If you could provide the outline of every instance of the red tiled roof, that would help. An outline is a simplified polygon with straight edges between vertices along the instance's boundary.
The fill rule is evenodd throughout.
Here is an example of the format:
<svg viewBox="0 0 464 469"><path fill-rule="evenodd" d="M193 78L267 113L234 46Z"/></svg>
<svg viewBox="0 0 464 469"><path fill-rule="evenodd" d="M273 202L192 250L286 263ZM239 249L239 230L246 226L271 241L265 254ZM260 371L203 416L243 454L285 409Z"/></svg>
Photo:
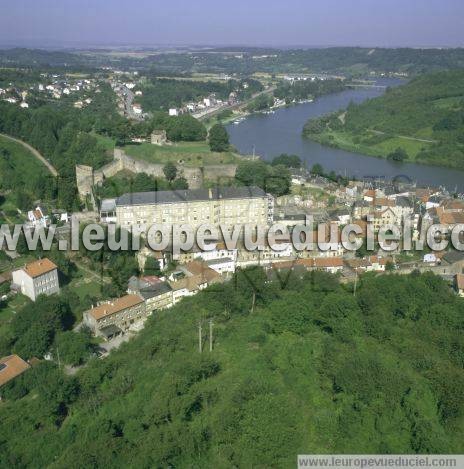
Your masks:
<svg viewBox="0 0 464 469"><path fill-rule="evenodd" d="M17 355L11 355L0 359L0 387L13 379L21 374L31 366Z"/></svg>
<svg viewBox="0 0 464 469"><path fill-rule="evenodd" d="M115 300L111 302L104 303L88 311L96 320L102 319L104 317L111 315L140 304L144 302L144 299L138 295L133 294L129 294Z"/></svg>
<svg viewBox="0 0 464 469"><path fill-rule="evenodd" d="M34 278L52 271L58 268L52 261L51 262L48 258L44 258L30 263L26 265L23 269L30 277Z"/></svg>

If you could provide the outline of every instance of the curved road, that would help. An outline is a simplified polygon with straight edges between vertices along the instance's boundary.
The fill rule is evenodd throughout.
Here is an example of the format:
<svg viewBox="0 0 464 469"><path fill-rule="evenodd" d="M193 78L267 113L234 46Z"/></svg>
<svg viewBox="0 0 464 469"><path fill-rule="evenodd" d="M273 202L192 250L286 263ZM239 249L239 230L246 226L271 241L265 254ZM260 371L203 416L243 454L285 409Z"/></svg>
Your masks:
<svg viewBox="0 0 464 469"><path fill-rule="evenodd" d="M27 143L19 139L10 136L5 134L0 133L0 137L2 137L9 140L19 144L21 145L32 153L36 159L37 159L46 166L49 171L53 176L57 177L58 173L56 169L34 148Z"/></svg>

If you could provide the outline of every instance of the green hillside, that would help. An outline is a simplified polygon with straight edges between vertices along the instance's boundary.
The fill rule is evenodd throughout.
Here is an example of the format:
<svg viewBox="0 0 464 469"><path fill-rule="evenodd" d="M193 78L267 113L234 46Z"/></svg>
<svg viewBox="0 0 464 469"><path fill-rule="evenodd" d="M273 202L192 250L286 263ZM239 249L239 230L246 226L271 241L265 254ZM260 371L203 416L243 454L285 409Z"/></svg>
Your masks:
<svg viewBox="0 0 464 469"><path fill-rule="evenodd" d="M305 136L325 144L370 155L391 158L398 161L415 161L421 163L464 169L464 69L425 75L419 77L400 87L389 89L383 96L369 100L359 105L351 104L347 110L316 119L308 121L303 130Z"/></svg>
<svg viewBox="0 0 464 469"><path fill-rule="evenodd" d="M199 468L204 467L295 467L297 453L462 453L464 449L464 347L463 336L464 300L456 297L445 282L432 274L403 276L365 276L359 281L356 297L333 276L320 273L286 276L269 283L260 269L252 269L238 275L233 282L210 288L151 318L140 335L104 359L95 359L74 376L66 376L49 362L35 366L3 392L6 399L0 403L0 467L138 467L142 468L163 467ZM214 349L209 353L208 337L209 319L213 319ZM203 320L204 351L198 352L198 325Z"/></svg>

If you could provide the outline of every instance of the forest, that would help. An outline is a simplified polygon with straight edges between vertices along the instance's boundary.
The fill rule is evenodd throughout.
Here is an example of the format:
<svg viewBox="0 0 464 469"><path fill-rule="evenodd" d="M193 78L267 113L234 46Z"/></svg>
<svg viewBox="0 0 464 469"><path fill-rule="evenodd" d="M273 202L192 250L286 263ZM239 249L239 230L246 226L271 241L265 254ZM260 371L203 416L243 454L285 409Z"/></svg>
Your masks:
<svg viewBox="0 0 464 469"><path fill-rule="evenodd" d="M464 169L464 69L422 75L401 86L389 89L381 96L357 105L352 103L347 109L321 118L308 121L303 131L304 135L322 143L375 156L387 157L397 161L412 161L460 169Z"/></svg>
<svg viewBox="0 0 464 469"><path fill-rule="evenodd" d="M464 340L464 300L455 296L447 283L430 273L380 276L369 274L361 277L355 296L351 285L340 285L337 278L321 272L299 273L295 271L274 273L270 278L258 267L237 272L231 282L215 285L167 310L155 312L139 335L104 359L92 358L75 376L67 376L53 363L41 362L2 390L5 400L0 405L0 466L5 467L240 467L294 467L297 453L463 453L464 418ZM209 351L208 321L213 321L213 351ZM199 352L199 323L203 323L202 352Z"/></svg>

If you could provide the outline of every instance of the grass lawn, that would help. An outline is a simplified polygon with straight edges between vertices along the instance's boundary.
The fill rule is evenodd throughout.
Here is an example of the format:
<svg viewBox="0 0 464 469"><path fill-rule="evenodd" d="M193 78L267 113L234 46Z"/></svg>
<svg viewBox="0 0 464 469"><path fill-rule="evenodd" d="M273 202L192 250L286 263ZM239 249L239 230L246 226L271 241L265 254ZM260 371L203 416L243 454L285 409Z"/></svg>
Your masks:
<svg viewBox="0 0 464 469"><path fill-rule="evenodd" d="M0 150L7 150L14 158L15 167L22 172L25 181L38 173L41 174L48 175L49 174L45 166L39 161L23 146L17 143L0 136Z"/></svg>
<svg viewBox="0 0 464 469"><path fill-rule="evenodd" d="M98 134L93 132L92 135L96 138L97 138L99 144L106 150L111 152L114 150L115 146L115 142L112 138Z"/></svg>
<svg viewBox="0 0 464 469"><path fill-rule="evenodd" d="M126 153L132 157L152 163L164 164L171 162L178 164L183 164L188 167L199 167L207 165L222 164L233 164L239 162L239 156L231 152L218 153L210 151L208 143L205 140L200 142L180 142L162 146L153 145L149 143L144 143L136 145L127 145L123 148Z"/></svg>
<svg viewBox="0 0 464 469"><path fill-rule="evenodd" d="M414 161L421 149L426 148L432 144L399 136L388 138L378 143L372 144L367 144L362 142L358 143L354 142L355 135L346 132L330 130L319 135L314 136L314 139L324 144L328 144L345 150L365 154L371 156L382 157L386 158L389 154L399 147L403 148L409 154L409 161ZM372 134L366 133L363 137L370 137ZM416 138L425 138L429 135L424 135Z"/></svg>

